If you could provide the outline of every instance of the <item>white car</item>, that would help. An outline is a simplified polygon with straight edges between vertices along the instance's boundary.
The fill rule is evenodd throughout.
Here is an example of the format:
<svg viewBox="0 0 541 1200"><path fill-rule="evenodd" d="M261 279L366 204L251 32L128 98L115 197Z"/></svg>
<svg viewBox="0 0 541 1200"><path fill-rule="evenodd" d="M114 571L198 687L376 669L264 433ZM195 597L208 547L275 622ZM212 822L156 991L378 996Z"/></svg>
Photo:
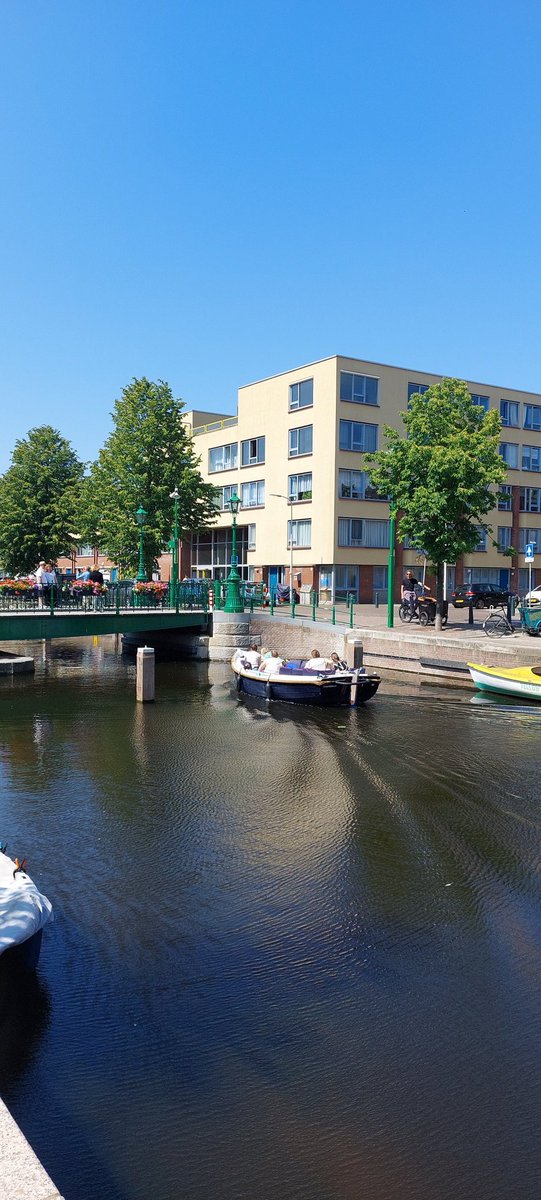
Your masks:
<svg viewBox="0 0 541 1200"><path fill-rule="evenodd" d="M524 602L530 606L541 605L541 586L537 586L529 592L524 596Z"/></svg>

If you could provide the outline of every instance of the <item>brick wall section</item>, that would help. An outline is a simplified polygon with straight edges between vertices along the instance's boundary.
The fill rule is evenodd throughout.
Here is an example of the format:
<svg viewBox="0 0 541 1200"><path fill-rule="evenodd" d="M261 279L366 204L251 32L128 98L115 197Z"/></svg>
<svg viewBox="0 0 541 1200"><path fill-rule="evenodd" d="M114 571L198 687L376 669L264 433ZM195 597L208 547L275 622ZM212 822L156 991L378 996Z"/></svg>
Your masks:
<svg viewBox="0 0 541 1200"><path fill-rule="evenodd" d="M343 628L320 623L306 622L296 616L294 620L260 615L254 612L250 624L250 635L255 640L261 640L261 644L270 649L277 649L282 656L292 658L309 658L312 649L317 648L325 658L334 650L341 656L345 657L345 638Z"/></svg>

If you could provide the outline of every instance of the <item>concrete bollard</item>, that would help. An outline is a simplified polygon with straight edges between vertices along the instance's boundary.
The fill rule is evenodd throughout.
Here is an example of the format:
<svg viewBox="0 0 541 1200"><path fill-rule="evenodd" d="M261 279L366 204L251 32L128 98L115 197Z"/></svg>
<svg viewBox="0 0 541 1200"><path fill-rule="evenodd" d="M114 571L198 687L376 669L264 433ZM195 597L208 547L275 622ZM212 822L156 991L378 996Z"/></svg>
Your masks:
<svg viewBox="0 0 541 1200"><path fill-rule="evenodd" d="M153 648L145 646L137 648L136 671L136 701L144 703L154 701L155 695L155 652Z"/></svg>

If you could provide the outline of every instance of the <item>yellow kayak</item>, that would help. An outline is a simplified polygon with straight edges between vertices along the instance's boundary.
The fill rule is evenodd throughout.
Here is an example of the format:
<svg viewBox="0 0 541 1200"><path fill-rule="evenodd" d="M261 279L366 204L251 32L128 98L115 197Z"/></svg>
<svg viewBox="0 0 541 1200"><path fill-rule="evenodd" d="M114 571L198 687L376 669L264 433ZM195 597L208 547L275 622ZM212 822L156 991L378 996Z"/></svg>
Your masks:
<svg viewBox="0 0 541 1200"><path fill-rule="evenodd" d="M467 663L474 684L481 690L507 694L541 701L541 666L528 666L506 669L499 667L495 668L473 663Z"/></svg>

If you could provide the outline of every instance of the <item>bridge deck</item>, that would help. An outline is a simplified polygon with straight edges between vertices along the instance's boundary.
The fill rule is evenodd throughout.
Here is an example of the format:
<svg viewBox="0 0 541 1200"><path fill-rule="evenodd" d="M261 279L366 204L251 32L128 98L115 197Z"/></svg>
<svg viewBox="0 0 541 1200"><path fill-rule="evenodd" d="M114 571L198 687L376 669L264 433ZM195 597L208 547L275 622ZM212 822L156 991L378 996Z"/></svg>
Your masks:
<svg viewBox="0 0 541 1200"><path fill-rule="evenodd" d="M149 609L129 607L125 608L97 610L69 610L58 608L53 612L47 609L37 610L0 610L0 642L5 642L77 637L142 632L172 629L207 629L208 613L204 608L179 609L169 608L155 608Z"/></svg>

